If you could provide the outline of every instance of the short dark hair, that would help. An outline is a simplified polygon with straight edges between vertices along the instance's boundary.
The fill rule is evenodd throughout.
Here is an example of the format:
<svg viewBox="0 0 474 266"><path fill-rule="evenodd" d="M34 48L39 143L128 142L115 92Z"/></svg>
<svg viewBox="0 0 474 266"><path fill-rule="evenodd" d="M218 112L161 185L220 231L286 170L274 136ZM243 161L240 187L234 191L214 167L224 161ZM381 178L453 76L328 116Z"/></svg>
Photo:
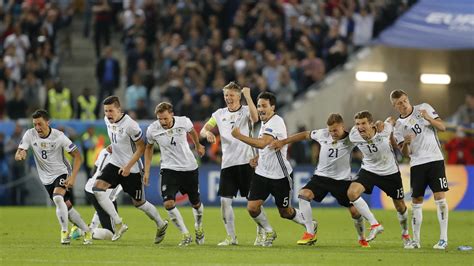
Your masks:
<svg viewBox="0 0 474 266"><path fill-rule="evenodd" d="M273 93L265 91L266 92L262 92L258 95L257 100L260 99L264 99L269 100L271 106L275 106L276 104L276 97Z"/></svg>
<svg viewBox="0 0 474 266"><path fill-rule="evenodd" d="M408 96L406 92L402 90L393 90L390 94L390 98L392 101L398 99L403 96L403 95Z"/></svg>
<svg viewBox="0 0 474 266"><path fill-rule="evenodd" d="M227 89L236 91L240 93L242 89L240 85L236 82L234 81L232 81L229 83L225 86L224 86L223 90L226 90Z"/></svg>
<svg viewBox="0 0 474 266"><path fill-rule="evenodd" d="M337 123L342 123L344 122L342 116L340 114L336 113L331 113L328 118L327 121L327 125L330 126Z"/></svg>
<svg viewBox="0 0 474 266"><path fill-rule="evenodd" d="M173 105L170 103L166 102L162 102L156 106L155 110L155 114L162 113L166 111L170 112L171 114L173 111Z"/></svg>
<svg viewBox="0 0 474 266"><path fill-rule="evenodd" d="M45 110L43 109L39 109L33 112L35 113L32 114L32 118L35 119L42 118L46 121L49 121L50 117L49 113Z"/></svg>
<svg viewBox="0 0 474 266"><path fill-rule="evenodd" d="M109 96L103 100L103 105L109 105L113 104L117 107L118 107L122 106L120 105L120 101L118 97L113 95L111 96Z"/></svg>
<svg viewBox="0 0 474 266"><path fill-rule="evenodd" d="M367 118L368 122L371 123L373 122L373 117L371 113L369 111L365 110L363 111L361 111L355 114L354 119L360 119Z"/></svg>

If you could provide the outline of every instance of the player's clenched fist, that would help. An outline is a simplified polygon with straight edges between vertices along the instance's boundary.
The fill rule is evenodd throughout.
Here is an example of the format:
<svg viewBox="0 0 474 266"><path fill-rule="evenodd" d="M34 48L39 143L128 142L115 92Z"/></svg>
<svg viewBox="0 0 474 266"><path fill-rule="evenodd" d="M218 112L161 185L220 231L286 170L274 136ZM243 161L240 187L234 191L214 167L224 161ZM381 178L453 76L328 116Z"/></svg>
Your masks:
<svg viewBox="0 0 474 266"><path fill-rule="evenodd" d="M25 160L27 155L26 151L21 149L18 149L15 155L15 160L18 161Z"/></svg>

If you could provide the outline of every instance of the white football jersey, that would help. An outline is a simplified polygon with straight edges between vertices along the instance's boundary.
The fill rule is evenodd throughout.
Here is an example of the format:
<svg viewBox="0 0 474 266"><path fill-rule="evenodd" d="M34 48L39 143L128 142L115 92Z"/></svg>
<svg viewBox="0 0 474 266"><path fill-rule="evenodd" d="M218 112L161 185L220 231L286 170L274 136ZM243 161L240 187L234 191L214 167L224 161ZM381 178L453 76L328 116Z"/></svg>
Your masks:
<svg viewBox="0 0 474 266"><path fill-rule="evenodd" d="M249 110L249 106L243 106L238 110L233 112L226 108L220 108L211 115L216 121L220 136L222 151L222 163L221 167L222 169L238 165L248 164L253 157L252 151L252 147L234 138L231 134L231 132L234 126L238 126L242 134L248 136L251 129L251 123Z"/></svg>
<svg viewBox="0 0 474 266"><path fill-rule="evenodd" d="M344 139L334 141L327 128L325 129L313 130L310 135L312 139L318 142L321 146L319 156L319 160L316 168L314 172L315 175L327 177L337 180L351 180L351 168L350 163L351 153L355 145L350 141L348 133Z"/></svg>
<svg viewBox="0 0 474 266"><path fill-rule="evenodd" d="M187 133L193 130L193 125L190 119L184 116L174 116L173 126L169 129L164 129L158 121L153 122L148 128L146 134L148 144L152 144L156 143L160 146L161 154L161 169L168 169L178 171L191 171L197 169L198 166L196 160L187 140Z"/></svg>
<svg viewBox="0 0 474 266"><path fill-rule="evenodd" d="M361 168L372 173L383 176L394 174L399 171L399 170L392 147L390 143L390 136L393 129L392 125L388 123L384 123L384 129L381 133L376 133L372 139L368 140L363 139L355 126L351 129L350 136L350 141L354 143L360 150L363 154L362 164Z"/></svg>
<svg viewBox="0 0 474 266"><path fill-rule="evenodd" d="M98 176L102 173L103 168L110 162L111 154L105 149L103 149L98 156L97 160L95 161L95 165L97 169L93 176L88 180L85 186L85 191L93 194L93 190L92 189ZM107 189L106 193L108 194L110 198L113 202L118 194L122 189L121 185L119 183L116 188L112 189Z"/></svg>
<svg viewBox="0 0 474 266"><path fill-rule="evenodd" d="M40 137L35 129L33 128L27 130L20 143L18 148L25 150L27 150L32 146L33 153L39 176L43 185L48 185L53 183L56 178L62 175L71 173L72 169L69 163L65 157L64 152L71 152L77 149L76 145L62 132L54 128L50 128L50 133L47 137L43 138Z"/></svg>
<svg viewBox="0 0 474 266"><path fill-rule="evenodd" d="M120 168L125 166L130 160L136 150L136 146L135 142L139 140L142 136L142 132L137 122L132 119L125 113L118 121L114 123L110 123L106 116L104 120L106 124L109 138L112 146L112 152L111 159L110 163ZM140 158L133 166L130 171L132 173L138 173L143 169L143 165Z"/></svg>
<svg viewBox="0 0 474 266"><path fill-rule="evenodd" d="M435 119L439 117L436 111L428 103L421 103L423 104L413 106L413 109L411 114L404 118L399 117L397 120L394 131L394 136L398 145L404 141L404 136L411 134L414 137L411 142L410 147L411 152L410 157L410 165L413 166L419 165L435 161L439 161L444 159L443 155L441 151L436 129L426 120L421 115L420 110L426 110L429 115Z"/></svg>
<svg viewBox="0 0 474 266"><path fill-rule="evenodd" d="M280 150L276 151L267 146L263 149L259 150L258 164L255 171L259 175L271 179L289 178L289 177L293 170L287 158L287 151L288 145L284 145ZM269 135L276 139L281 140L287 138L287 130L283 118L275 114L266 123L262 122L259 134L259 138L261 138L265 135Z"/></svg>

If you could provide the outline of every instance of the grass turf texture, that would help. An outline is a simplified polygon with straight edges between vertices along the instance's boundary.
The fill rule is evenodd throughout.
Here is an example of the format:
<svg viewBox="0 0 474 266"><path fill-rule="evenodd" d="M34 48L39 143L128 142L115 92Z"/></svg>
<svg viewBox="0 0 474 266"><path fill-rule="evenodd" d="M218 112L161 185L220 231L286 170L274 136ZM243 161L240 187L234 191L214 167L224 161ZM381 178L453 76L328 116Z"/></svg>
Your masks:
<svg viewBox="0 0 474 266"><path fill-rule="evenodd" d="M156 228L154 224L144 213L131 207L119 207L120 213L129 227L128 232L117 242L95 240L93 245L82 245L82 241L72 241L70 246L60 246L60 230L54 208L36 207L0 207L0 265L7 265L169 265L218 265L222 264L243 265L316 265L370 265L374 264L399 265L474 265L474 255L472 251L457 251L457 245L474 245L474 212L449 212L449 248L445 251L431 249L440 235L435 211L424 211L422 231L422 249L404 251L400 237L400 229L395 211L380 210L374 212L386 230L371 244L371 248L365 249L358 246L354 225L346 209L313 209L313 213L319 222L318 241L315 246L297 246L296 242L305 230L291 221L280 218L275 208L265 209L271 223L278 235L273 247L253 247L257 227L244 208L235 208L236 226L239 246L219 247L215 245L226 237L219 208L205 207L204 217L205 245L199 247L194 243L187 247L177 247L182 235L171 222L165 239L160 245L153 244ZM194 223L190 207L179 207L194 240ZM77 207L87 224L94 213L92 207ZM162 217L167 217L167 213L159 206L159 212Z"/></svg>

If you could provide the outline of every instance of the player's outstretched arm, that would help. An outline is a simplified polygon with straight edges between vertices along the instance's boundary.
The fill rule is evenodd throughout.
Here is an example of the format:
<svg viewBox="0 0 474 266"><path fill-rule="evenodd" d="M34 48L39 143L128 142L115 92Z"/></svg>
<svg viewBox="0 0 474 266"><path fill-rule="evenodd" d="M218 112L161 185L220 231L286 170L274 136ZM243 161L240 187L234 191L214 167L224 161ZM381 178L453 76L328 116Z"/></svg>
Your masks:
<svg viewBox="0 0 474 266"><path fill-rule="evenodd" d="M203 138L206 138L209 143L215 143L216 139L215 135L210 131L217 125L217 124L214 117L212 117L204 126L201 130L200 132L200 136Z"/></svg>
<svg viewBox="0 0 474 266"><path fill-rule="evenodd" d="M21 161L26 159L27 154L26 150L25 150L18 148L15 154L15 160L17 161Z"/></svg>
<svg viewBox="0 0 474 266"><path fill-rule="evenodd" d="M262 138L252 138L244 135L240 133L240 129L236 126L232 131L231 133L233 137L251 146L259 149L263 149L264 148L272 142L273 138L272 136L265 134L264 134Z"/></svg>
<svg viewBox="0 0 474 266"><path fill-rule="evenodd" d="M200 144L198 135L194 128L188 133L189 133L194 143L196 151L201 158L205 153L205 149L204 146Z"/></svg>
<svg viewBox="0 0 474 266"><path fill-rule="evenodd" d="M143 181L146 186L150 185L149 184L149 179L151 164L152 161L154 144L151 144L147 143L145 148L144 155L144 162L145 160L144 167L144 172Z"/></svg>
<svg viewBox="0 0 474 266"><path fill-rule="evenodd" d="M254 123L258 122L259 120L257 109L255 105L251 96L250 89L249 87L245 87L242 89L242 93L246 101L249 108L250 118L253 124Z"/></svg>
<svg viewBox="0 0 474 266"><path fill-rule="evenodd" d="M302 132L296 133L285 139L279 140L274 140L270 143L269 147L276 150L279 150L285 145L292 143L310 139L310 131L304 131Z"/></svg>
<svg viewBox="0 0 474 266"><path fill-rule="evenodd" d="M70 152L70 153L73 157L73 167L71 175L66 179L66 184L64 185L68 188L72 188L76 180L77 175L80 169L82 162L82 158L80 153L78 149L76 147L76 149Z"/></svg>

